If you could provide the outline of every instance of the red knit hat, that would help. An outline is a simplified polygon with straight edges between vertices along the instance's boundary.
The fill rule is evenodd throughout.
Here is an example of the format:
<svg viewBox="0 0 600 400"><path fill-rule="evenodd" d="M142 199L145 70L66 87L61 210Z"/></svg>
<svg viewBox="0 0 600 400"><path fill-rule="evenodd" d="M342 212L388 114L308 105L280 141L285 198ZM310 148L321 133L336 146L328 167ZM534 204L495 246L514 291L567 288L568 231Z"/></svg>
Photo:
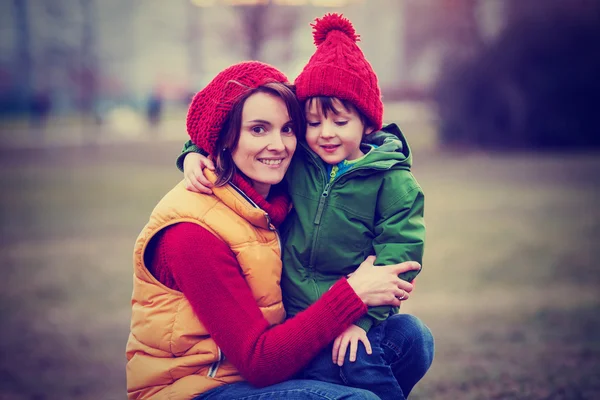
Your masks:
<svg viewBox="0 0 600 400"><path fill-rule="evenodd" d="M360 39L350 21L342 16L334 13L329 13L321 18L317 18L312 25L314 42L318 48L295 81L298 100L303 101L310 97L325 96L336 97L350 102L355 106L365 115L376 130L381 129L383 116L383 104L376 74L356 43Z"/></svg>
<svg viewBox="0 0 600 400"><path fill-rule="evenodd" d="M187 114L187 131L193 143L210 154L214 154L218 137L228 115L238 98L248 91L270 82L288 83L288 79L282 72L267 64L256 61L249 61L232 65L221 72L203 89L194 96Z"/></svg>

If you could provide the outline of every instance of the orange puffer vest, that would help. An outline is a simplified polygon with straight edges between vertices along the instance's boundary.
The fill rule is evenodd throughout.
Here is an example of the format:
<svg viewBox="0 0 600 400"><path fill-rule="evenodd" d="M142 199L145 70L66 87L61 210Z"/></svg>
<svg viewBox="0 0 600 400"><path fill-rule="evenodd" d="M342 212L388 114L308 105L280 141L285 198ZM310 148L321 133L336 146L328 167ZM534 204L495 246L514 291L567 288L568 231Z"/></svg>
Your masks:
<svg viewBox="0 0 600 400"><path fill-rule="evenodd" d="M203 195L187 191L182 182L169 192L154 209L149 220L136 241L134 252L134 269L131 330L126 349L127 361L127 390L129 399L189 399L218 386L243 380L236 368L224 358L210 334L198 319L184 295L161 284L147 269L144 263L144 254L149 242L156 233L168 226L181 222L191 222L201 225L228 244L236 256L248 284L263 314L272 325L282 322L285 317L280 288L281 264L281 252L278 238L267 213L259 208L233 185L213 189L214 196Z"/></svg>

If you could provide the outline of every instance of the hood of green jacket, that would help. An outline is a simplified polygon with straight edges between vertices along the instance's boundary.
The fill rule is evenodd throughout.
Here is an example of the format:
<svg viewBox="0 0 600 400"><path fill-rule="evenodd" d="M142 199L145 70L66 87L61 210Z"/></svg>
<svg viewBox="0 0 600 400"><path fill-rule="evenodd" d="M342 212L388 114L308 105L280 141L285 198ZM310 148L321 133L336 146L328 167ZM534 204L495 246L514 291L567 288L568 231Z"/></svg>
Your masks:
<svg viewBox="0 0 600 400"><path fill-rule="evenodd" d="M412 156L410 148L404 135L396 124L390 124L383 127L380 131L374 132L364 137L362 150L367 155L355 163L352 168L354 170L359 169L385 170L394 168L399 169L410 170L412 163ZM324 163L308 146L303 140L300 144L310 159L318 165L323 165ZM373 144L373 148L368 147Z"/></svg>

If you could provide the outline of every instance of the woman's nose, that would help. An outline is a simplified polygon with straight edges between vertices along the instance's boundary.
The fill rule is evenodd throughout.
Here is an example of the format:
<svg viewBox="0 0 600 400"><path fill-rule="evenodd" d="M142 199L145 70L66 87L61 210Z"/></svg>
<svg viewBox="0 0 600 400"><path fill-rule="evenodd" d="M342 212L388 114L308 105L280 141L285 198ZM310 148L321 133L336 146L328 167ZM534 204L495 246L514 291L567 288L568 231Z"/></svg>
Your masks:
<svg viewBox="0 0 600 400"><path fill-rule="evenodd" d="M272 135L272 139L268 147L269 150L274 151L281 151L285 150L285 147L281 133L275 133Z"/></svg>

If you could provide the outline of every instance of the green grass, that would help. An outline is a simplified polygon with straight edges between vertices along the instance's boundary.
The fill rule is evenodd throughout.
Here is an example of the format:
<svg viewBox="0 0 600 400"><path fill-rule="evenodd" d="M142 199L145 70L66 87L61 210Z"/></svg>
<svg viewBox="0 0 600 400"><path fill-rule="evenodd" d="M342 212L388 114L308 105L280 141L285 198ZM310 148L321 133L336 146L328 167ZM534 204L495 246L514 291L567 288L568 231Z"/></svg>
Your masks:
<svg viewBox="0 0 600 400"><path fill-rule="evenodd" d="M600 397L600 269L598 263L600 237L599 166L596 155L538 156L529 154L496 156L474 155L459 158L439 153L417 154L415 173L426 193L427 246L423 273L419 276L416 292L402 308L419 316L432 328L436 341L436 358L430 373L415 387L411 399L591 399ZM133 242L156 202L181 177L168 157L154 159L153 154L172 151L157 145L153 152L125 157L99 151L92 157L71 158L60 154L40 159L35 157L4 163L0 171L0 251L3 275L0 285L0 313L3 329L0 344L0 399L124 399L125 344L129 327Z"/></svg>

